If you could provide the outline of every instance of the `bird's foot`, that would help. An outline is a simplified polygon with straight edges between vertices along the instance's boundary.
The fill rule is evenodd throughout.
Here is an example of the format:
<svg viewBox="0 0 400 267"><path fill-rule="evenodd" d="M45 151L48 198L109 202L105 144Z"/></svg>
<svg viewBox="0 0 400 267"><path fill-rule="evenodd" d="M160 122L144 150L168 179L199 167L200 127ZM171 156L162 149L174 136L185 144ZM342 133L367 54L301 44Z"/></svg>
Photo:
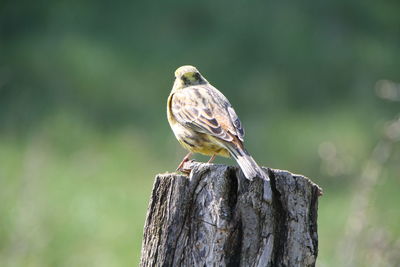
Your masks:
<svg viewBox="0 0 400 267"><path fill-rule="evenodd" d="M194 166L191 164L195 161L193 160L189 160L185 161L181 168L180 167L179 171L187 175L191 175L190 174Z"/></svg>
<svg viewBox="0 0 400 267"><path fill-rule="evenodd" d="M176 170L177 171L181 171L182 168L184 164L188 161L189 161L189 159L192 154L190 151L183 159L181 162L178 166Z"/></svg>

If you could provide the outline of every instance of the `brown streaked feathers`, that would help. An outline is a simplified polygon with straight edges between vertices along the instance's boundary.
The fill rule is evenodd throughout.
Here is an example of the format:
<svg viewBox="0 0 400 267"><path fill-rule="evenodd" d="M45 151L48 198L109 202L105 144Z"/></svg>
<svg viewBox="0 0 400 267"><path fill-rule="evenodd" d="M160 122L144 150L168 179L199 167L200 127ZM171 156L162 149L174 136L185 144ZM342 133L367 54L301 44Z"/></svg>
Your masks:
<svg viewBox="0 0 400 267"><path fill-rule="evenodd" d="M236 114L227 99L216 94L206 88L192 86L182 90L180 90L174 93L171 101L172 113L176 120L181 124L194 129L202 133L208 134L227 142L232 142L237 135L242 141L243 139L244 131ZM200 93L201 98L198 97Z"/></svg>
<svg viewBox="0 0 400 267"><path fill-rule="evenodd" d="M175 77L176 77L173 88L168 99L167 110L169 123L176 137L183 147L190 151L179 166L188 159L192 152L208 155L213 159L215 155L227 156L232 155L240 166L246 178L250 180L256 177L260 177L269 183L269 178L265 173L257 164L244 147L243 143L244 139L244 129L237 115L232 106L226 97L206 80L194 66L182 66L176 70ZM272 192L269 186L264 191L267 199L271 199Z"/></svg>

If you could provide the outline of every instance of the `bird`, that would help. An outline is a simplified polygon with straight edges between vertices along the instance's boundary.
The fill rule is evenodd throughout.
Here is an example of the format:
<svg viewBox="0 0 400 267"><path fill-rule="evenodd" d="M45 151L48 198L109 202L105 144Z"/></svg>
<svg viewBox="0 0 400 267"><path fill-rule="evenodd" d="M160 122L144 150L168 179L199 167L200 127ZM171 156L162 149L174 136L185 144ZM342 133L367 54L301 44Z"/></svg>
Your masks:
<svg viewBox="0 0 400 267"><path fill-rule="evenodd" d="M244 175L248 180L252 180L256 177L263 179L269 183L269 176L263 171L244 147L244 129L240 120L228 99L216 88L208 82L195 66L186 65L178 68L175 72L175 80L171 91L167 101L167 118L175 136L181 145L189 152L178 166L177 170L180 170L185 162L188 161L193 153L198 153L212 157L208 162L212 162L216 156L233 157L240 167ZM269 196L271 193L269 187Z"/></svg>

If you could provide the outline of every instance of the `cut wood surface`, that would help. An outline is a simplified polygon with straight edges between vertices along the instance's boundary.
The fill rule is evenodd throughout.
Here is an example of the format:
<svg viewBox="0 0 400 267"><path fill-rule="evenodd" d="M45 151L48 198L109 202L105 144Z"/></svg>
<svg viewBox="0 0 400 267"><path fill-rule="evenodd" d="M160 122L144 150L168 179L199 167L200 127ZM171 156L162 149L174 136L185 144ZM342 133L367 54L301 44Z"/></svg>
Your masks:
<svg viewBox="0 0 400 267"><path fill-rule="evenodd" d="M202 163L190 162L184 167L192 169L189 176L173 173L160 174L156 177L147 213L142 246L141 266L314 266L318 252L317 217L318 198L322 193L321 189L306 177L285 171L264 168L270 177L273 194L272 204L263 200L263 182L260 178L249 182L238 167Z"/></svg>

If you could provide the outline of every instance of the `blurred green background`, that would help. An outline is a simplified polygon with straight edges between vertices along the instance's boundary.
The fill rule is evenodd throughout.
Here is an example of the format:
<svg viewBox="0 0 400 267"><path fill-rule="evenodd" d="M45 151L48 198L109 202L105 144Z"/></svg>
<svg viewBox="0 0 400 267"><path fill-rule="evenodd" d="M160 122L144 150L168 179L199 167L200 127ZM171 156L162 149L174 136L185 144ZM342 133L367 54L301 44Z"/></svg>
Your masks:
<svg viewBox="0 0 400 267"><path fill-rule="evenodd" d="M173 136L166 119L166 100L172 86L174 70L181 65L189 64L197 66L204 76L230 99L246 129L246 146L261 165L288 170L308 176L325 190L319 204L319 249L318 266L400 266L400 193L400 151L399 147L400 123L395 121L400 111L400 1L249 1L141 1L0 1L0 266L136 266L139 260L144 219L154 177L157 173L174 170L185 153ZM236 164L231 160L216 159L220 163Z"/></svg>

